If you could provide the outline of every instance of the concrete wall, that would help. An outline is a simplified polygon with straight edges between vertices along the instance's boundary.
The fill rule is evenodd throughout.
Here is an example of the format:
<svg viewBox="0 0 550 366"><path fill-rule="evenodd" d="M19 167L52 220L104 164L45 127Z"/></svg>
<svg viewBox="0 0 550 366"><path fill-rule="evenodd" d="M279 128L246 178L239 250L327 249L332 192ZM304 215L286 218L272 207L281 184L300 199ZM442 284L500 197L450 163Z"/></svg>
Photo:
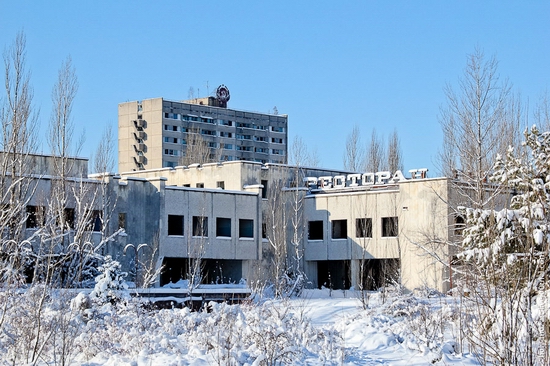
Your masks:
<svg viewBox="0 0 550 366"><path fill-rule="evenodd" d="M261 219L259 212L259 202L257 193L250 193L230 191L185 188L177 187L166 187L165 194L165 210L160 220L161 240L161 256L174 257L221 259L256 260L260 259ZM180 236L168 235L167 215L184 215L184 235ZM193 217L208 217L208 237L193 236ZM216 232L216 221L218 217L231 219L231 237L217 237ZM239 223L240 219L253 220L254 228L253 238L239 238Z"/></svg>
<svg viewBox="0 0 550 366"><path fill-rule="evenodd" d="M295 174L299 173L298 185L302 186L301 176L332 176L348 173L316 168L303 168L299 170L289 166L248 162L234 162L131 172L115 175L92 175L87 179L80 176L87 166L86 159L75 159L74 176L66 181L68 193L74 188L90 201L94 210L103 209L106 227L103 234L110 235L119 229L119 215L125 215L126 232L104 246L101 251L122 262L125 270L131 270L134 262L134 252L123 254L127 244L147 244L142 253L151 254L157 245L159 258L199 258L224 261L227 267L250 279L270 270L267 258L270 248L262 238L262 223L269 214L269 201L262 197L266 188L295 186L296 182ZM449 267L432 259L436 254L441 261L448 263L452 254L446 242L457 239L452 229L456 214L447 202L458 199L447 178L406 180L392 185L366 186L308 191L303 187L279 192L290 200L295 193L304 195L303 228L304 269L315 286L319 266L336 265L350 269L352 286L357 283L359 263L365 259L399 259L403 285L409 290L424 285L444 291L448 289ZM36 190L27 205L46 207L51 196L52 185L60 181L45 174L43 179L35 179ZM184 219L184 235L168 235L168 215L181 215ZM205 237L192 235L194 215L208 217L208 233ZM370 218L372 222L372 238L357 237L356 223L357 218ZM396 217L398 221L398 235L385 237L382 234L382 220L386 217ZM323 221L323 239L308 240L308 225L309 221ZM52 170L53 157L36 155L34 166L45 172ZM253 221L253 238L244 238L239 236L239 223L240 219ZM218 236L216 229L217 218L231 219L230 236ZM332 223L337 220L345 220L346 235L342 238L332 238ZM78 203L72 193L68 195L67 208L77 208ZM90 240L97 243L102 233L90 233ZM293 214L288 203L285 210L288 218ZM154 107L144 105L142 111ZM217 188L221 181L225 189ZM153 141L155 137L148 136L148 141ZM196 188L199 183L203 188Z"/></svg>
<svg viewBox="0 0 550 366"><path fill-rule="evenodd" d="M435 262L431 254L437 255L445 260L449 258L448 248L446 244L435 244L427 238L438 238L440 243L446 243L449 238L449 207L445 202L448 192L447 179L432 179L430 180L411 180L391 186L382 187L378 189L362 188L334 191L330 193L308 195L305 200L304 213L307 231L308 221L323 221L323 240L308 240L307 232L304 236L304 248L306 267L315 282L316 267L314 262L348 260L356 261L366 259L400 259L403 285L410 290L423 285L444 291L448 289L448 267ZM372 218L372 238L358 238L356 231L356 218ZM398 235L394 237L382 237L382 223L384 217L396 217L398 221ZM347 220L347 236L342 239L332 239L332 223L336 220ZM358 265L351 265L352 285L356 285L358 278Z"/></svg>
<svg viewBox="0 0 550 366"><path fill-rule="evenodd" d="M215 160L242 160L286 163L288 154L288 115L273 115L235 110L211 106L164 100L160 98L144 100L140 102L129 102L119 104L119 171L124 172L143 169L157 169L169 165L176 166L188 146L181 143L181 139L189 139L189 135L182 128L194 131L204 129L215 131L215 135L200 135L204 140L216 144L216 148L211 148L212 156L220 155ZM138 119L145 121L145 126L143 130L146 136L143 141L147 148L144 154L146 158L143 166L137 166L133 159L137 156L134 146L137 142L135 134L138 131L133 121ZM165 149L177 150L177 156L164 155ZM177 143L163 141L163 136L177 138ZM223 126L217 120L225 120L233 122L231 126ZM239 151L238 146L252 147L252 151ZM189 116L198 117L199 121L189 121L183 118ZM231 137L219 135L221 131L231 133ZM282 150L282 155L273 154L273 149ZM232 149L223 149L224 144L232 144ZM164 125L175 127L176 132L170 128L165 130ZM237 135L250 136L250 139L238 138ZM204 118L212 123L203 122L200 117ZM281 138L283 143L274 142ZM167 112L168 118L164 117ZM280 133L279 128L283 129Z"/></svg>

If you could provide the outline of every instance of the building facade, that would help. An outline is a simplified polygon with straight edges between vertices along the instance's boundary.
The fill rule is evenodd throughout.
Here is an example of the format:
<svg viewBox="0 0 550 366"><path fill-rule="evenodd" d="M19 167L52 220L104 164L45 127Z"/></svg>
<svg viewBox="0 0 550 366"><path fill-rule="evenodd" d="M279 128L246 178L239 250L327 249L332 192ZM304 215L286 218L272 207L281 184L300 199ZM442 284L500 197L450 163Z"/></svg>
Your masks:
<svg viewBox="0 0 550 366"><path fill-rule="evenodd" d="M265 163L287 163L288 116L244 111L226 108L214 97L185 101L170 101L159 98L123 103L119 104L118 113L119 172L123 172L161 168L198 163L243 160Z"/></svg>
<svg viewBox="0 0 550 366"><path fill-rule="evenodd" d="M351 172L244 161L221 162L135 171L118 174L87 174L86 159L74 159L74 172L67 178L66 192L72 192L64 201L65 234L68 245L79 240L90 241L102 255L108 254L123 264L123 269L131 274L129 279L141 284L146 268L163 268L155 283L159 286L189 279L195 268L202 283L230 283L273 279L275 246L281 243L287 264L294 260L307 279L307 286L346 289L350 287L376 289L397 281L410 290L424 285L444 292L450 288L452 277L452 253L450 244L461 237L454 228L458 218L449 203L454 200L451 182L448 178L427 178L424 171L413 171L407 178L399 172L392 174L388 172L358 174ZM28 156L34 162L32 195L26 198L24 229L27 238L46 238L48 232L56 232L55 203L50 198L60 181L52 167L56 157ZM283 230L273 234L274 223Z"/></svg>
<svg viewBox="0 0 550 366"><path fill-rule="evenodd" d="M424 285L444 291L449 289L451 273L451 254L449 243L456 239L453 229L455 214L447 202L451 191L447 178L426 178L425 172L414 172L407 178L400 174L355 174L350 172L239 161L121 173L118 179L129 182L135 180L155 182L160 200L158 206L146 208L146 213L155 212L154 217L145 221L158 223L160 262L167 268L157 284L161 285L186 278L193 260L200 259L203 264L203 278L206 283L237 282L242 278L248 280L266 280L273 269L273 248L267 224L282 215L286 219L285 250L292 257L291 239L293 234L291 201L300 199L298 250L301 254L300 267L311 287L356 288L360 285L364 288L375 289L398 281L410 290ZM274 208L270 188L284 198L281 206ZM128 225L128 239L140 241ZM442 260L435 262L434 255Z"/></svg>

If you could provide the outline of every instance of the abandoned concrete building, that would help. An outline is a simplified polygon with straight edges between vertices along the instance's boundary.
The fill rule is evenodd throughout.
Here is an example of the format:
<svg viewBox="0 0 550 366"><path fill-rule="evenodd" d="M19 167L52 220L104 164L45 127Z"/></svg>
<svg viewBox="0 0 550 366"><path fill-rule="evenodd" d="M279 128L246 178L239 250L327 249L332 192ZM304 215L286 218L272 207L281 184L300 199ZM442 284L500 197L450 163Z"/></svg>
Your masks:
<svg viewBox="0 0 550 366"><path fill-rule="evenodd" d="M149 185L146 204L136 197L127 202L127 241L136 243L151 242L158 235L160 263L164 264L165 270L158 283L163 285L186 277L190 259L199 258L203 261L203 275L205 283L222 282L238 282L241 278L249 280L268 277L271 265L269 231L265 224L284 211L288 222L293 211L289 204L296 196L302 203L299 208L299 250L303 255L300 264L311 287L351 288L361 282L369 288L376 288L398 278L406 288L412 289L424 285L447 291L449 284L449 267L436 261L426 251L427 247L441 258L451 258L446 246L431 247L427 238L439 238L439 244L453 239L454 216L445 199L451 194L449 180L445 178L425 178L425 171L413 171L409 179L398 172L392 176L388 172L365 174L284 165L239 161L121 173L115 177L119 186L138 195L140 190ZM273 208L271 193L284 197L282 206ZM145 224L149 227L136 236L133 227ZM287 245L292 235L292 225L287 224Z"/></svg>
<svg viewBox="0 0 550 366"><path fill-rule="evenodd" d="M173 101L157 98L119 104L118 127L119 155L119 172L129 171L172 167L194 163L243 160L265 163L287 163L287 128L288 116L244 111L226 108L229 97L229 90L221 84L217 92L217 97L199 98L186 101Z"/></svg>
<svg viewBox="0 0 550 366"><path fill-rule="evenodd" d="M119 173L87 174L87 159L74 159L76 169L66 178L83 187L93 187L99 198L92 202L91 225L86 226L92 242L120 233L101 247L102 254L111 254L137 280L145 259L154 257L153 267L164 269L156 281L156 287L190 277L190 267L200 264L202 283L237 283L242 280L269 280L273 269L274 245L282 245L285 262L295 261L307 278L307 286L345 289L360 284L372 290L398 280L408 289L427 286L443 291L448 290L452 276L450 242L457 239L458 232L454 230L456 216L449 204L453 190L449 178L428 178L425 169L413 170L404 175L400 172L361 173L286 165L287 141L287 116L238 113L227 109L220 99L194 103L169 102L160 98L139 102L122 103L119 107ZM248 129L251 136L266 136L266 140L257 140L255 146L277 144L284 154L240 155L233 149L231 158L209 163L180 165L178 160L162 152L171 143L164 140L168 132L181 134L177 139L186 138L184 132L164 128L170 120L179 130L193 115L203 119L196 124L212 124L217 134L228 126L219 122L232 120L233 135ZM51 191L51 182L57 179L48 167L54 157L35 155L36 179L42 180L28 204L25 229L30 236L39 224L36 213L46 210L39 201ZM78 200L69 199L65 208L69 216L79 216ZM210 136L217 145L227 138L220 135Z"/></svg>
<svg viewBox="0 0 550 366"><path fill-rule="evenodd" d="M269 279L272 263L271 225L277 220L285 225L282 239L286 247L297 229L300 267L307 277L309 287L349 288L362 283L369 288L377 288L392 280L399 280L408 290L424 285L443 290L449 289L450 267L437 261L426 253L427 248L441 258L451 260L448 245L429 246L434 242L445 243L454 239L454 216L447 199L451 193L450 179L444 178L426 178L424 171L413 171L408 179L399 172L391 175L387 172L358 174L350 172L243 161L224 162L127 172L118 174L87 174L86 159L74 159L77 163L70 179L75 186L93 188L83 190L102 196L93 200L89 240L96 242L120 229L125 231L102 247L102 254L109 254L122 263L127 271L136 274L136 254L141 260L155 252L155 266L165 266L156 283L157 287L188 277L190 264L199 259L201 263L203 283L233 283L242 280ZM46 163L54 157L32 156L43 173L36 178L39 182L32 198L28 201L26 227L29 236L40 226L37 213L47 209L41 200L49 194L56 177L45 174L50 172ZM64 211L74 218L79 216L78 201L70 198ZM142 250L124 251L129 243ZM290 223L293 215L300 221L294 228ZM294 213L291 203L297 200L301 203ZM292 248L285 248L287 255L292 256ZM273 206L275 196L282 204ZM426 238L439 238L435 242Z"/></svg>

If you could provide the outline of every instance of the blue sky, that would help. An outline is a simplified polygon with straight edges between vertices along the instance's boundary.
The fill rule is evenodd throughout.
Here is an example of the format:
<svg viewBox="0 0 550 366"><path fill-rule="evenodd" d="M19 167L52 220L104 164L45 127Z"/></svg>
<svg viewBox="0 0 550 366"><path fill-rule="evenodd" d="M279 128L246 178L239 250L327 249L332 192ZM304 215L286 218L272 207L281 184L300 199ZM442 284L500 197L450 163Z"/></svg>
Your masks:
<svg viewBox="0 0 550 366"><path fill-rule="evenodd" d="M341 169L347 135L356 123L360 126L365 144L373 128L385 138L396 128L401 139L406 169L429 167L432 176L437 175L435 161L441 138L438 116L440 107L445 105L444 85L456 85L466 65L466 56L477 47L498 58L501 78L507 78L531 109L550 85L550 2L544 1L274 1L270 2L248 1L50 1L46 2L0 0L0 45L2 49L11 44L17 32L23 29L27 38L28 67L32 73L35 106L40 108L41 132L45 133L51 109L51 90L62 62L70 54L78 76L80 87L73 111L77 132L85 130L86 142L80 155L92 157L104 127L111 123L116 131L118 103L156 97L177 100L187 99L191 87L203 97L223 83L231 90L230 108L267 112L276 107L280 113L289 114L289 141L300 135L310 149L316 149L323 167ZM49 152L45 141L40 150Z"/></svg>

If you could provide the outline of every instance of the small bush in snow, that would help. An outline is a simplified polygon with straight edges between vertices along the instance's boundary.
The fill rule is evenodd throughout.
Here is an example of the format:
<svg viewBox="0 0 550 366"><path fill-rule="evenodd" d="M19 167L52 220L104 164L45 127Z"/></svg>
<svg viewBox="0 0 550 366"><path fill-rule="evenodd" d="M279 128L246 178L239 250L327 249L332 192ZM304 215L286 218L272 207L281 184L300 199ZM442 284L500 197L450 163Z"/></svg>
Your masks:
<svg viewBox="0 0 550 366"><path fill-rule="evenodd" d="M96 278L96 284L93 291L90 293L90 297L95 301L101 303L109 302L114 303L123 298L128 298L128 287L124 279L126 277L126 273L121 271L121 266L119 262L112 260L111 256L106 256L103 265L99 267L100 274Z"/></svg>

